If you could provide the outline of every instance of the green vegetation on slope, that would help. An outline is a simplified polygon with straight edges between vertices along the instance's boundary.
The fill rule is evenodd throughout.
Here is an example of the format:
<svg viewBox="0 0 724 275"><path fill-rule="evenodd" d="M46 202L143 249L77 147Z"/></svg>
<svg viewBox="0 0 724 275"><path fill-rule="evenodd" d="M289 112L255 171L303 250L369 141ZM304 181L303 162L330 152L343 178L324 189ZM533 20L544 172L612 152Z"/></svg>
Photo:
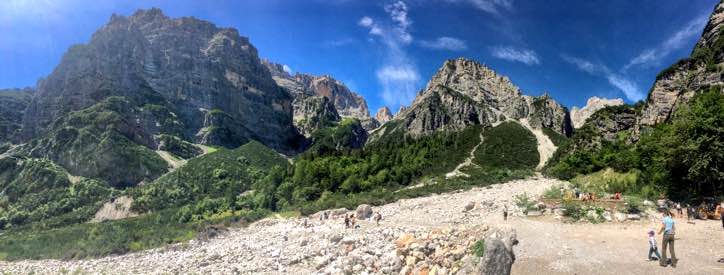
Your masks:
<svg viewBox="0 0 724 275"><path fill-rule="evenodd" d="M484 142L476 149L474 162L484 168L493 169L498 169L502 168L509 169L532 169L536 167L539 161L539 154L537 148L537 141L534 135L520 124L513 122L505 122L497 126L483 131L483 136Z"/></svg>
<svg viewBox="0 0 724 275"><path fill-rule="evenodd" d="M189 159L199 155L202 153L202 150L190 143L181 139L181 138L175 136L162 134L158 138L159 146L159 150L167 151L180 158L185 159Z"/></svg>
<svg viewBox="0 0 724 275"><path fill-rule="evenodd" d="M252 185L265 177L266 173L276 166L285 167L288 163L282 156L258 142L252 141L234 150L220 149L213 153L189 160L187 164L174 171L163 176L152 183L133 189L131 193L135 199L134 208L140 211L159 210L176 207L189 206L196 204L202 205L210 211L222 212L233 208L238 195L251 189Z"/></svg>
<svg viewBox="0 0 724 275"><path fill-rule="evenodd" d="M101 181L89 179L80 179L76 182L71 182L65 170L46 159L28 159L13 157L0 158L0 230L24 227L31 224L36 228L49 228L84 222L90 219L100 207L103 201L110 197L111 188Z"/></svg>
<svg viewBox="0 0 724 275"><path fill-rule="evenodd" d="M599 147L588 150L569 150L573 153L556 153L557 161L549 166L546 172L559 178L569 179L581 174L589 174L610 167L617 171L625 173L641 171L636 181L636 187L625 189L636 190L644 195L661 192L666 193L676 199L690 199L708 196L719 196L724 194L724 124L724 97L720 87L712 87L701 90L688 104L680 106L669 123L660 124L650 131L643 134L636 144L627 144L625 134L612 142L603 141Z"/></svg>
<svg viewBox="0 0 724 275"><path fill-rule="evenodd" d="M122 97L109 97L91 107L71 113L58 119L54 124L51 131L46 137L30 142L26 150L30 156L49 158L75 175L104 180L114 187L119 188L133 186L142 181L150 181L167 172L167 163L152 150L142 144L151 143L152 138L148 133L140 132L135 123L135 117L143 115L126 99Z"/></svg>
<svg viewBox="0 0 724 275"><path fill-rule="evenodd" d="M568 139L567 137L549 128L545 127L543 127L542 131L552 142L555 146L559 147L563 145Z"/></svg>

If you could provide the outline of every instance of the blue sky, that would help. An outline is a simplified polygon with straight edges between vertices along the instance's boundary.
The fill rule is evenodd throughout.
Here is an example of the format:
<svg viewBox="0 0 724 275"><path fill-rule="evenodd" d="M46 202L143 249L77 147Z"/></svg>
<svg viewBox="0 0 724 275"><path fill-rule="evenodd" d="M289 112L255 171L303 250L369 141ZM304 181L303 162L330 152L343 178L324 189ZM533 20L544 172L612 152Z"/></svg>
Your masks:
<svg viewBox="0 0 724 275"><path fill-rule="evenodd" d="M34 86L38 79L50 73L70 45L87 42L94 31L107 22L112 13L129 15L139 8L160 7L169 17L193 16L210 21L220 26L237 28L242 35L248 36L263 58L287 65L295 72L330 75L344 82L367 99L371 112L385 104L395 111L402 105L407 105L446 59L461 57L475 59L508 77L528 95L539 95L546 91L567 107L583 105L589 96L619 97L631 102L645 98L658 72L681 58L688 56L718 0L700 0L694 1L660 0L523 1L519 0L425 0L385 1L347 0L170 1L4 0L0 2L0 88Z"/></svg>

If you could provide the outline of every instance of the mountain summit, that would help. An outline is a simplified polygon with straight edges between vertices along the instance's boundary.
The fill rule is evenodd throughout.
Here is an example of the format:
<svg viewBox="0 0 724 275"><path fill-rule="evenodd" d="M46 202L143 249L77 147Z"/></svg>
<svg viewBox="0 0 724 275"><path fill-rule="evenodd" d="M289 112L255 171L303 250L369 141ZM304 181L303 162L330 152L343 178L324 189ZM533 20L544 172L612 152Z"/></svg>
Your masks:
<svg viewBox="0 0 724 275"><path fill-rule="evenodd" d="M403 127L404 131L414 136L426 135L441 130L460 130L472 125L490 126L508 120L518 120L525 119L532 127L537 129L548 128L562 135L569 135L572 129L567 109L553 100L546 94L537 97L524 95L507 77L501 76L489 68L475 61L462 58L447 60L427 84L426 89L419 93L411 106L400 111L393 120L398 122L395 127Z"/></svg>

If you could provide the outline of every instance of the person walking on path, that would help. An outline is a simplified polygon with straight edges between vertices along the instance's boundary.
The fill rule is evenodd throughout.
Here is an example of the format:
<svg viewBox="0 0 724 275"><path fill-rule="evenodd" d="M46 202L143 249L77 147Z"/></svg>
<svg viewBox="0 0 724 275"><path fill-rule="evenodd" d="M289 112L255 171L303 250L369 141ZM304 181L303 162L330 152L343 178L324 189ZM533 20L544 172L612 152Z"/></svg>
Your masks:
<svg viewBox="0 0 724 275"><path fill-rule="evenodd" d="M683 211L680 203L676 203L676 206L677 212L679 216L679 217L683 217Z"/></svg>
<svg viewBox="0 0 724 275"><path fill-rule="evenodd" d="M650 261L659 260L661 257L658 251L655 238L654 236L656 231L652 230L651 229L648 233L649 241L649 245L648 258ZM652 257L652 253L656 255L656 257Z"/></svg>
<svg viewBox="0 0 724 275"><path fill-rule="evenodd" d="M676 257L675 252L675 223L671 216L671 212L667 209L668 210L664 210L664 217L662 220L661 228L659 230L659 234L663 233L662 244L662 256L660 259L660 265L665 267L668 263L667 256L667 248L668 246L670 251L671 257L671 266L675 268L678 260Z"/></svg>

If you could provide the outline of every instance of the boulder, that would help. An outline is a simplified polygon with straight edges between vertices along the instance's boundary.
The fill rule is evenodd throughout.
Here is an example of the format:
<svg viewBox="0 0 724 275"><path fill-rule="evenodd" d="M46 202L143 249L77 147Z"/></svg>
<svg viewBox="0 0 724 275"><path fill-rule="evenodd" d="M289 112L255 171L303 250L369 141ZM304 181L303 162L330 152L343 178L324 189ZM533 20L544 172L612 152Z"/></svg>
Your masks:
<svg viewBox="0 0 724 275"><path fill-rule="evenodd" d="M372 216L372 209L370 205L366 204L361 204L363 205L359 205L356 210L356 218L360 220L367 219Z"/></svg>
<svg viewBox="0 0 724 275"><path fill-rule="evenodd" d="M628 214L627 217L627 219L632 220L639 220L641 219L641 215L637 214Z"/></svg>
<svg viewBox="0 0 724 275"><path fill-rule="evenodd" d="M616 212L614 215L615 220L621 222L626 221L627 219L627 215L624 213Z"/></svg>
<svg viewBox="0 0 724 275"><path fill-rule="evenodd" d="M508 229L504 230L500 230L492 234L485 239L485 252L482 258L481 256L479 267L480 267L478 274L493 275L510 274L512 266L515 260L515 256L513 250L513 246L518 244L516 233L514 229Z"/></svg>
<svg viewBox="0 0 724 275"><path fill-rule="evenodd" d="M602 215L603 218L608 222L612 221L611 213L609 211L605 211Z"/></svg>
<svg viewBox="0 0 724 275"><path fill-rule="evenodd" d="M469 201L471 202L468 202L464 207L464 211L462 212L467 212L473 210L475 206L475 202Z"/></svg>

